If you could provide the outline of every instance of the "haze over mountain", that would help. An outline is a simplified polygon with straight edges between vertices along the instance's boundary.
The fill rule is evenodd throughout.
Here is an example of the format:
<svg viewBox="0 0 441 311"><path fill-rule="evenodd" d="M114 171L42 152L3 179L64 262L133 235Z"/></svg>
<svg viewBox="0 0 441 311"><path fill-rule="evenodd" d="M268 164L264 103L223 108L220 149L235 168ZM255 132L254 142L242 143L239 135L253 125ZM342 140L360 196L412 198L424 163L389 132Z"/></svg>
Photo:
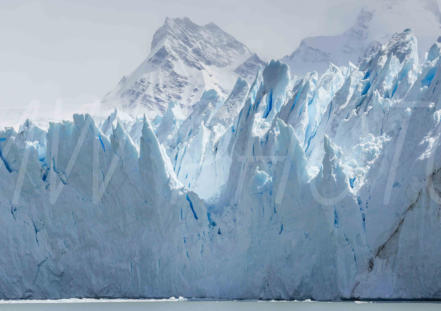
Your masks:
<svg viewBox="0 0 441 311"><path fill-rule="evenodd" d="M357 65L366 56L365 53L371 53L383 43L389 40L392 34L410 27L418 39L418 49L422 61L426 52L441 31L441 12L437 2L433 0L422 0L419 6L415 5L415 1L409 0L398 1L390 0L380 2L374 1L368 2L365 7L358 14L354 25L341 34L330 36L319 36L306 38L302 40L299 47L292 53L281 60L289 65L292 73L301 76L310 71L316 71L321 74L327 69L330 63L341 66L347 65L349 61Z"/></svg>

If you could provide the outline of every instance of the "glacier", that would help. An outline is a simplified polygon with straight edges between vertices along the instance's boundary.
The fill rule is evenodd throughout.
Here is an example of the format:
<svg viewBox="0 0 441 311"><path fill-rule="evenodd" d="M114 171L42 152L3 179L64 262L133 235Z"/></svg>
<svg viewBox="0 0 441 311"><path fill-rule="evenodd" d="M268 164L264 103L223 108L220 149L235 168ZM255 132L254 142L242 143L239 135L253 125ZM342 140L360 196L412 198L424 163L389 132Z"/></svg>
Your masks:
<svg viewBox="0 0 441 311"><path fill-rule="evenodd" d="M289 66L275 59L260 69L257 57L247 51L228 95L223 88L199 89L192 104L181 105L172 100L151 113L155 116L126 114L118 109L104 118L87 114L75 114L72 120L50 123L46 129L28 120L18 128L5 128L0 131L0 252L0 299L53 299L79 297L140 298L179 297L225 299L301 299L330 300L353 299L441 299L441 247L440 205L441 201L441 159L438 152L441 128L441 37L433 44L421 63L416 37L407 28L372 50L357 64L331 65L321 74L311 71L300 78L292 77ZM154 45L169 38L170 26L166 25L154 39ZM195 30L196 34L219 30L211 24ZM189 20L176 20L191 28Z"/></svg>

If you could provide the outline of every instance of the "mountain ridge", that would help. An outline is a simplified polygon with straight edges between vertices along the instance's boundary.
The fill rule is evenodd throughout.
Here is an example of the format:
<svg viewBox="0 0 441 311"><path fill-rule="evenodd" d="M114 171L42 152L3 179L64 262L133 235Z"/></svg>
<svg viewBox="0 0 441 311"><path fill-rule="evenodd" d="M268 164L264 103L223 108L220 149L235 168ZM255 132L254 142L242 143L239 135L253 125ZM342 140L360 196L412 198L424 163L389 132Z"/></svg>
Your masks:
<svg viewBox="0 0 441 311"><path fill-rule="evenodd" d="M203 92L212 89L216 90L220 95L226 97L238 77L242 77L250 83L257 72L264 64L256 54L251 52L247 47L213 23L202 26L195 24L188 18L166 18L165 22L153 35L150 54L138 68L131 74L123 79L113 91L106 95L104 102L109 103L115 107L122 107L129 110L149 109L151 118L166 112L168 103L172 101L181 106L186 114L190 113L191 107L201 96Z"/></svg>

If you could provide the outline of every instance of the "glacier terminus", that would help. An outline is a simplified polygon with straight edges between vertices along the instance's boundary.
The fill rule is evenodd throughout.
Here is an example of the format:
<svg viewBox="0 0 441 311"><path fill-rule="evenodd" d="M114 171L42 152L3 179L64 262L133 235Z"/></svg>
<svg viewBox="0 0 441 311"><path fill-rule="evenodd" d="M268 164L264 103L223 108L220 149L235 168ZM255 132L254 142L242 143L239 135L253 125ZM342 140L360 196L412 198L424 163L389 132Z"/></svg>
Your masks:
<svg viewBox="0 0 441 311"><path fill-rule="evenodd" d="M18 128L4 127L0 131L0 299L122 298L152 298L177 297L221 299L304 299L327 300L360 299L441 299L441 68L441 36L421 55L418 36L409 28L382 38L368 34L375 13L363 10L352 28L335 38L319 37L305 39L297 51L279 60L266 61L213 23L201 26L186 18L168 18L153 37L149 57L102 99L103 114L74 114L72 119L39 124L28 118ZM325 50L330 39L343 43L337 48Z"/></svg>

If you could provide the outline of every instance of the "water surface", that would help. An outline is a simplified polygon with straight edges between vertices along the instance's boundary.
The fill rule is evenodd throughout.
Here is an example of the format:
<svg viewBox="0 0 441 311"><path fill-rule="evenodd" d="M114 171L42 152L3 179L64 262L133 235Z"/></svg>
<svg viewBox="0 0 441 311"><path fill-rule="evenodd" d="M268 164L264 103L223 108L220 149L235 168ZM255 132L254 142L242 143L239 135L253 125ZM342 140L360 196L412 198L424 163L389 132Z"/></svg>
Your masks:
<svg viewBox="0 0 441 311"><path fill-rule="evenodd" d="M60 310L78 311L83 310L129 311L134 310L158 310L177 311L181 310L204 311L208 310L213 311L233 310L246 311L254 311L273 310L277 311L288 310L302 310L315 311L330 310L341 311L373 310L377 311L384 310L390 311L399 310L406 310L410 311L417 310L441 310L441 304L434 302L336 302L332 303L326 302L301 302L291 301L287 302L255 301L202 301L142 300L91 300L62 300L54 302L40 301L12 302L0 302L0 310L39 310L43 311Z"/></svg>

